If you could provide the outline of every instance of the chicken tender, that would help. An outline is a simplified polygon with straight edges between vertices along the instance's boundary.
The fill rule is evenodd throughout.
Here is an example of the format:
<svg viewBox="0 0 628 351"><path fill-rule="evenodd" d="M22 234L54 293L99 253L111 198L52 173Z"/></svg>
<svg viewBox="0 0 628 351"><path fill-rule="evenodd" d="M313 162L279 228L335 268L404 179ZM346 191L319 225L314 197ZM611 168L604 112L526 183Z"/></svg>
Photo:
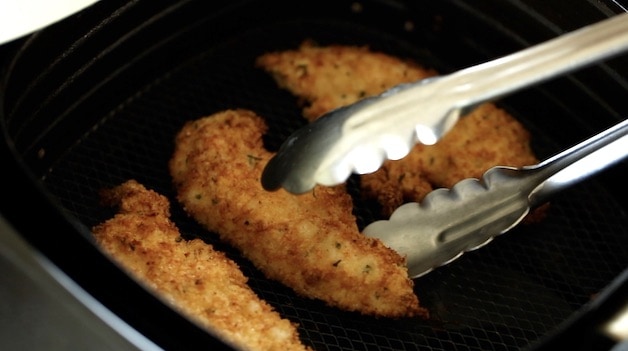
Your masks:
<svg viewBox="0 0 628 351"><path fill-rule="evenodd" d="M420 202L431 190L442 187L449 188L465 178L481 178L484 172L494 166L500 165L517 167L534 164L538 162L530 146L530 136L528 131L516 120L503 110L490 103L485 103L476 108L472 113L460 119L448 133L434 145L415 145L409 155L400 160L386 161L379 171L361 176L361 186L366 195L377 199L382 206L383 214L389 216L397 207L406 202Z"/></svg>
<svg viewBox="0 0 628 351"><path fill-rule="evenodd" d="M102 192L103 200L106 204L119 207L119 213L112 218L94 227L93 232L98 244L124 269L182 313L240 349L253 350L312 350L301 343L295 324L283 318L249 288L246 278L234 262L198 238L187 241L181 238L178 228L170 219L170 205L166 197L146 188L135 180L130 180L118 186Z"/></svg>
<svg viewBox="0 0 628 351"><path fill-rule="evenodd" d="M436 144L422 147L420 154L422 167L428 180L436 187L445 187L449 188L464 178L480 178L486 170L494 166L499 165L518 167L536 164L538 160L530 147L530 135L523 125L503 110L489 103L480 106L467 116L460 119L453 128Z"/></svg>
<svg viewBox="0 0 628 351"><path fill-rule="evenodd" d="M330 306L367 315L386 317L428 316L428 312L420 306L403 258L376 239L364 236L360 233L352 212L352 200L344 187L318 187L308 194L294 195L283 190L268 192L261 187L260 178L263 169L273 154L264 148L262 138L267 128L263 119L251 111L240 109L224 111L186 123L176 137L175 149L169 165L179 200L187 213L223 240L236 248L270 279L275 280L291 288L298 294L309 298L322 300Z"/></svg>
<svg viewBox="0 0 628 351"><path fill-rule="evenodd" d="M272 75L280 87L288 90L300 98L304 106L303 115L310 121L335 108L353 103L365 97L379 94L395 85L414 81L436 75L435 71L424 68L413 62L370 50L367 46L353 46L333 45L321 47L316 45L311 41L305 41L298 50L291 50L267 53L257 58L256 65L264 69Z"/></svg>
<svg viewBox="0 0 628 351"><path fill-rule="evenodd" d="M382 207L382 215L387 217L404 202L420 201L435 188L448 187L465 178L479 177L487 170L495 165L512 166L530 165L538 162L529 145L530 137L524 126L504 111L487 102L462 119L434 146L416 145L407 157L396 161L386 161L378 171L361 176L360 181L363 194L367 197L376 199ZM383 53L372 52L368 48L336 45L317 47L306 40L299 49L267 53L257 58L256 65L271 74L279 86L305 101L304 116L311 121L330 111L363 98L379 94L393 86L433 76L435 72L410 61L399 59Z"/></svg>

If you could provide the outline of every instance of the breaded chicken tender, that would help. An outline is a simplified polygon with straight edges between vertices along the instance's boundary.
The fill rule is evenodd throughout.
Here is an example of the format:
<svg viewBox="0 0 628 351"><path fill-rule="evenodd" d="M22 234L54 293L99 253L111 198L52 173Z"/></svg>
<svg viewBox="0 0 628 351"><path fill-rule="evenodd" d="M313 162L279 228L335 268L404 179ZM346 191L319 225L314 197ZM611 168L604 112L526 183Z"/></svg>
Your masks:
<svg viewBox="0 0 628 351"><path fill-rule="evenodd" d="M425 146L420 154L422 166L429 181L436 187L445 187L449 188L464 178L480 178L486 170L497 165L501 165L517 167L536 164L538 160L530 147L530 135L523 125L505 111L488 102L481 105L467 116L460 119L452 129L441 138L435 145Z"/></svg>
<svg viewBox="0 0 628 351"><path fill-rule="evenodd" d="M352 212L352 200L344 187L317 187L309 194L295 195L282 190L270 193L262 188L260 178L263 169L273 154L264 148L262 138L267 128L263 119L251 111L239 109L224 111L186 123L176 137L175 149L169 165L179 200L187 213L223 240L236 248L270 279L275 280L291 288L298 294L309 298L322 300L330 306L367 315L386 317L428 316L427 311L420 306L403 258L376 239L364 236L360 233Z"/></svg>
<svg viewBox="0 0 628 351"><path fill-rule="evenodd" d="M199 239L183 240L178 229L170 219L170 205L166 197L146 188L135 180L130 180L118 186L102 192L104 204L119 207L119 212L112 218L94 227L93 232L97 242L114 261L182 313L209 330L216 333L233 346L243 350L312 350L301 343L295 324L283 318L249 288L246 278L234 262Z"/></svg>
<svg viewBox="0 0 628 351"><path fill-rule="evenodd" d="M420 201L435 188L448 187L465 178L473 177L478 178L487 170L495 165L516 166L535 164L537 160L529 145L529 134L522 124L493 104L487 102L461 119L445 137L434 146L416 145L407 157L396 161L386 161L378 171L360 177L363 194L367 197L376 199L382 207L382 215L388 216L404 202ZM354 102L362 98L377 95L399 84L415 81L435 75L434 71L422 67L416 63L399 59L383 53L371 51L365 47L335 45L318 47L306 40L298 49L266 53L257 58L256 65L270 74L281 88L287 89L304 102L303 115L311 121L332 110Z"/></svg>
<svg viewBox="0 0 628 351"><path fill-rule="evenodd" d="M465 178L481 178L484 172L493 166L500 165L517 167L534 164L538 162L530 146L530 136L528 131L516 120L503 110L490 103L485 103L476 108L473 112L459 120L453 128L434 145L416 144L408 156L400 160L386 161L379 171L361 176L361 186L367 196L375 197L383 207L382 211L384 215L389 215L404 202L419 202L431 191L436 188L450 188L455 184Z"/></svg>
<svg viewBox="0 0 628 351"><path fill-rule="evenodd" d="M380 94L395 85L414 81L436 75L435 71L424 68L413 62L370 50L367 46L353 46L333 45L321 47L316 45L311 41L305 41L298 50L291 50L267 53L257 58L256 65L264 69L272 75L280 87L288 90L300 98L304 106L303 115L310 121L335 108L353 103L365 97Z"/></svg>

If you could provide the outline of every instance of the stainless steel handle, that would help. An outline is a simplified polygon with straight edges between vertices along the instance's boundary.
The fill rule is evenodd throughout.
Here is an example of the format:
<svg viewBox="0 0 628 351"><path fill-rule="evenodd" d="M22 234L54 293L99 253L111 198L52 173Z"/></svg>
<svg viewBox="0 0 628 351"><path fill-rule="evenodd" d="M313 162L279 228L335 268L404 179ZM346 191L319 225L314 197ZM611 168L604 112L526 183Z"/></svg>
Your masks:
<svg viewBox="0 0 628 351"><path fill-rule="evenodd" d="M586 178L620 161L628 156L628 119L624 121L538 164L534 168L538 170L535 176L539 184L531 193L529 199L532 206L540 204L552 194Z"/></svg>
<svg viewBox="0 0 628 351"><path fill-rule="evenodd" d="M441 84L447 84L453 95L457 95L457 107L461 108L492 99L548 79L559 76L618 54L628 49L628 13L624 13L603 21L596 23L502 58L459 71L450 75L445 79L441 80Z"/></svg>

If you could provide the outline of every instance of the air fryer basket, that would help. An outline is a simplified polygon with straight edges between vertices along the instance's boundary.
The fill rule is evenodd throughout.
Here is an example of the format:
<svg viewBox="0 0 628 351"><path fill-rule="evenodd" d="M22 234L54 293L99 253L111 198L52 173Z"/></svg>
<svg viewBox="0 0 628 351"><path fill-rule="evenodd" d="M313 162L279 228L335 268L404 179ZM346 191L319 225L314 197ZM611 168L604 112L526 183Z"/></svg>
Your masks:
<svg viewBox="0 0 628 351"><path fill-rule="evenodd" d="M79 235L58 231L58 238L41 238L54 234L40 232L28 238L45 252L56 258L81 281L116 276L100 270L116 269L101 262L92 274L78 272L81 257L102 255L92 245L82 245L74 258L62 258L52 243L73 245L69 239L91 241L89 227L110 217L114 210L100 206L97 191L132 178L171 198L173 219L187 237L200 237L226 252L240 264L253 289L287 318L297 322L304 342L317 350L517 350L535 345L589 303L628 266L628 219L625 200L616 194L626 164L621 164L595 178L565 191L553 199L549 215L542 223L520 226L480 250L468 253L453 263L416 280L416 291L423 305L431 310L432 319L379 319L343 312L295 295L291 290L267 279L249 263L185 215L175 199L167 164L173 150L173 137L185 122L228 108L248 108L265 117L271 127L265 143L274 150L288 134L304 124L294 97L278 88L269 75L254 67L254 58L267 51L295 48L306 38L325 44L367 45L374 49L414 59L443 73L494 58L621 12L616 3L517 1L486 1L476 5L465 1L316 1L285 4L251 1L210 2L184 1L164 5L149 1L135 1L123 4L103 2L22 42L4 82L2 126L24 172L35 177L32 184L51 201ZM505 98L497 102L524 123L533 135L533 146L540 158L547 157L628 116L628 63L621 57ZM120 291L96 292L108 283L84 283L123 315L147 313L138 302L144 296ZM375 219L374 210L356 198L355 212L361 227ZM356 182L352 178L349 189L355 194Z"/></svg>

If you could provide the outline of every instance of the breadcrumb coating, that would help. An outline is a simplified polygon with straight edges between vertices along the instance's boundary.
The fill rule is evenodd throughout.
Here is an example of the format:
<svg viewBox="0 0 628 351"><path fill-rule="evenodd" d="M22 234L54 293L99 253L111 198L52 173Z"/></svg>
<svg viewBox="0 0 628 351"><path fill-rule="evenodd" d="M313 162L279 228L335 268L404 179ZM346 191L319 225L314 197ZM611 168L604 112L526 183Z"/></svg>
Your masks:
<svg viewBox="0 0 628 351"><path fill-rule="evenodd" d="M269 278L281 282L303 296L324 301L330 306L367 315L390 317L428 316L427 310L419 306L419 301L413 290L413 281L409 279L404 259L377 239L364 236L359 231L352 210L352 200L344 187L317 187L309 194L295 195L283 190L268 192L262 188L260 180L262 170L273 154L264 148L262 139L267 127L263 119L250 110L239 109L223 111L186 123L176 137L175 150L170 162L170 170L178 195L178 199L187 213L223 240L236 248Z"/></svg>
<svg viewBox="0 0 628 351"><path fill-rule="evenodd" d="M473 112L459 120L451 131L445 134L436 144L424 147L421 154L423 167L427 178L435 187L445 187L449 188L464 178L480 178L487 169L499 165L518 167L536 164L538 160L530 147L530 134L523 125L505 111L488 102L476 108Z"/></svg>
<svg viewBox="0 0 628 351"><path fill-rule="evenodd" d="M135 180L129 180L118 186L102 191L103 202L110 206L117 206L120 210L114 217L94 227L93 234L100 247L133 276L180 312L234 346L244 350L312 350L301 343L295 324L283 318L267 303L258 297L247 285L247 279L242 273L236 263L200 239L184 240L175 224L170 219L170 204L166 197L146 188Z"/></svg>
<svg viewBox="0 0 628 351"><path fill-rule="evenodd" d="M281 87L290 91L301 99L304 106L303 114L310 122L332 109L353 103L364 97L378 95L395 85L415 81L436 75L435 70L427 69L411 61L397 58L383 53L371 51L367 46L354 46L332 45L322 47L309 40L303 42L298 49L263 54L257 58L256 65L270 73Z"/></svg>

